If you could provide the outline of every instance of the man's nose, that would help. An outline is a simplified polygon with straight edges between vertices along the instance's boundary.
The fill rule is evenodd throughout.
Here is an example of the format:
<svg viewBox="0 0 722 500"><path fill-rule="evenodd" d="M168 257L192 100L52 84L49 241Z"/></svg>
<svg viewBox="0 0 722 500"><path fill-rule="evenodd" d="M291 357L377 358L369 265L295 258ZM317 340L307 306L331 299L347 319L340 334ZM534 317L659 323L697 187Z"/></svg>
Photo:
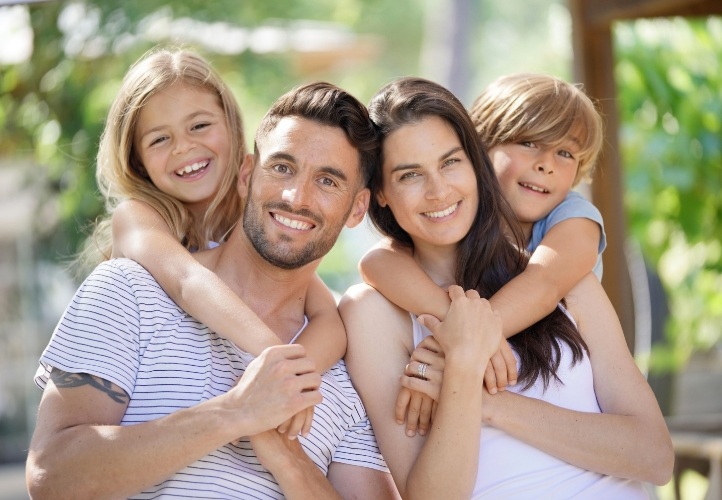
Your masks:
<svg viewBox="0 0 722 500"><path fill-rule="evenodd" d="M311 202L312 192L309 185L309 181L301 178L297 178L282 190L282 200L295 208L308 207Z"/></svg>

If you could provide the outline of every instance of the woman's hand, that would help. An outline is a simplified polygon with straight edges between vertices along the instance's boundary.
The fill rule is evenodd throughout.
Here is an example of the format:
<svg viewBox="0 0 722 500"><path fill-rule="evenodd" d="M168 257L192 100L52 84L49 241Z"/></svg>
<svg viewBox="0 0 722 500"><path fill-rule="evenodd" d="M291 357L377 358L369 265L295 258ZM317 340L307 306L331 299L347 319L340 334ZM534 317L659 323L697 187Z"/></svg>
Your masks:
<svg viewBox="0 0 722 500"><path fill-rule="evenodd" d="M400 424L406 423L406 433L409 437L413 437L417 431L423 436L427 433L434 416L443 378L444 358L440 344L430 335L421 341L412 354L410 361L405 368L405 372L401 379L402 386L397 397L395 408L396 421ZM421 379L421 373L425 375Z"/></svg>
<svg viewBox="0 0 722 500"><path fill-rule="evenodd" d="M432 316L423 316L418 319L432 332L445 354L447 362L452 358L468 367L481 363L484 369L491 357L499 348L502 337L500 314L492 309L488 300L481 298L476 290L469 290L464 292L462 288L456 285L451 285L448 291L452 302L448 312L443 322ZM480 325L482 329L481 334L479 330Z"/></svg>

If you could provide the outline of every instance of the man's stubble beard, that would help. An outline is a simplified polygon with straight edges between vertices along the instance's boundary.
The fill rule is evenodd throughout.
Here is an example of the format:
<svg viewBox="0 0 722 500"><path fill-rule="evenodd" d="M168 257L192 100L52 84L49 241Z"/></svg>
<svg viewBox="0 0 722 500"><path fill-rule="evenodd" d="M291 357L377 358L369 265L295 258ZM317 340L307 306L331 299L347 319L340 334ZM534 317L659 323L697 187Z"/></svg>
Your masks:
<svg viewBox="0 0 722 500"><path fill-rule="evenodd" d="M276 267L286 270L297 269L323 257L329 252L336 242L341 231L353 208L353 203L349 206L343 218L333 227L327 228L319 216L307 210L295 211L285 202L270 203L261 208L253 201L249 190L249 195L245 204L243 214L243 230L256 251L265 260ZM263 223L264 215L275 209L279 209L290 214L298 214L314 221L315 226L314 230L319 230L322 236L310 242L296 252L283 251L283 241L291 243L292 239L285 235L281 236L279 244L273 244L268 240Z"/></svg>

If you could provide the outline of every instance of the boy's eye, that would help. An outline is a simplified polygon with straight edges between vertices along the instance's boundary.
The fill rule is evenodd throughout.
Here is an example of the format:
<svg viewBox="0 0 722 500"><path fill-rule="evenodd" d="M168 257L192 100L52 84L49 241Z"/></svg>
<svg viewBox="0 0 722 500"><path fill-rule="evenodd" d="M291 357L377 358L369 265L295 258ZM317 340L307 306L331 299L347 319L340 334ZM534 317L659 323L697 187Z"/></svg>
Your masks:
<svg viewBox="0 0 722 500"><path fill-rule="evenodd" d="M574 155L570 152L565 150L561 150L557 153L561 156L568 159L574 159Z"/></svg>
<svg viewBox="0 0 722 500"><path fill-rule="evenodd" d="M535 145L533 142L529 141L524 141L520 142L521 145L527 147L535 147Z"/></svg>

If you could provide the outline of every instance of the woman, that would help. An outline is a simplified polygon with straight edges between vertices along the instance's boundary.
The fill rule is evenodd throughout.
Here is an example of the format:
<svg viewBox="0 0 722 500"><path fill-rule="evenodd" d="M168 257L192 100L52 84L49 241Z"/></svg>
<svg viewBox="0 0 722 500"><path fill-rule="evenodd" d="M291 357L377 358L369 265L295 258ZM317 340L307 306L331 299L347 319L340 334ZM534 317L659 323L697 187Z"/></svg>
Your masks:
<svg viewBox="0 0 722 500"><path fill-rule="evenodd" d="M481 149L473 126L461 103L448 91L427 80L406 77L383 88L371 101L370 112L383 137L381 168L372 180L371 220L382 233L411 248L416 261L439 286L448 287L452 305L445 319L425 318L433 339L416 318L392 304L370 286L358 285L349 290L339 306L348 334L347 365L367 409L382 452L402 496L432 498L501 497L505 498L586 497L647 498L641 482L666 483L671 475L673 456L669 435L653 394L628 353L618 320L599 282L592 276L582 281L568 296L566 305L510 340L519 359L519 382L516 388L492 396L482 390L484 368L500 341L500 321L482 297L489 297L524 268L525 258L508 236L517 232L489 161ZM410 385L433 396L439 402L429 433L409 438L394 417L394 405L403 369L418 376Z"/></svg>

